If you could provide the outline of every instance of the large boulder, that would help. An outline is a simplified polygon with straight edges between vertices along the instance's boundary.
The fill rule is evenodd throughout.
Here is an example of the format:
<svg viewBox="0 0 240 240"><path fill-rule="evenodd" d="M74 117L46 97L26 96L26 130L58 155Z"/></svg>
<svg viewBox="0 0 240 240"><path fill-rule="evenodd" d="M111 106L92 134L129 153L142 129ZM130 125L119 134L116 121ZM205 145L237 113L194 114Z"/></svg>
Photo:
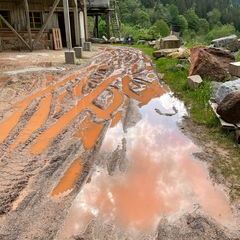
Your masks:
<svg viewBox="0 0 240 240"><path fill-rule="evenodd" d="M214 97L216 102L216 103L220 104L227 95L231 93L236 91L240 91L240 79L236 79L238 80L228 81L226 82L221 84L216 92Z"/></svg>
<svg viewBox="0 0 240 240"><path fill-rule="evenodd" d="M240 47L240 41L239 43L238 39L236 35L231 35L229 36L220 38L212 40L212 43L214 47L221 48L225 48L229 50L235 52L236 50L237 52Z"/></svg>
<svg viewBox="0 0 240 240"><path fill-rule="evenodd" d="M230 53L226 51L220 50L222 49L210 48L197 47L191 49L191 66L189 75L199 75L203 78L209 78L216 81L222 81L228 78L229 76L229 64L234 61L235 61L235 57Z"/></svg>
<svg viewBox="0 0 240 240"><path fill-rule="evenodd" d="M218 104L217 112L221 117L221 118L227 122L235 124L238 123L240 123L240 91L236 91L227 95L219 105Z"/></svg>

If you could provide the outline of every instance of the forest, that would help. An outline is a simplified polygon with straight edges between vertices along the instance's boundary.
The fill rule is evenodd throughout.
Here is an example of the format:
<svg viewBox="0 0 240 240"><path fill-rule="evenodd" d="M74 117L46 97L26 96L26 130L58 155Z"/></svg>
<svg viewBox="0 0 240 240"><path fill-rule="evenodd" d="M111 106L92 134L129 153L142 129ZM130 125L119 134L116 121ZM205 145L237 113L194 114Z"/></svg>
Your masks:
<svg viewBox="0 0 240 240"><path fill-rule="evenodd" d="M221 37L232 34L237 34L240 29L240 0L121 0L119 3L119 9L122 25L122 32L123 36L132 36L136 40L142 39L149 40L155 39L161 37L167 36L172 28L176 28L181 31L181 35L185 41L191 43L195 42L204 43L209 42L214 38Z"/></svg>

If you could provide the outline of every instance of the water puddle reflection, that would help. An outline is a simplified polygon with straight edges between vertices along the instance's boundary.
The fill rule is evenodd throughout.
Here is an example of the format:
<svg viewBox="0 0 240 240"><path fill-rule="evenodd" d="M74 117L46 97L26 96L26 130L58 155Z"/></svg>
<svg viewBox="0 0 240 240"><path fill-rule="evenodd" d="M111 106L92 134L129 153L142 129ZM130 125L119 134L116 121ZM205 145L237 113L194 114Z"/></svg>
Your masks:
<svg viewBox="0 0 240 240"><path fill-rule="evenodd" d="M112 224L128 232L153 232L156 228L161 217L175 218L187 212L191 212L197 204L211 217L221 224L229 224L232 220L231 210L227 199L224 193L219 187L215 187L209 178L206 168L192 156L194 152L201 151L179 130L178 123L186 113L184 104L168 93L156 99L151 100L149 104L138 109L143 117L135 125L124 132L122 122L114 123L114 127L109 129L103 143L99 157L104 156L117 157L113 153L122 149L122 153L117 155L118 161L113 174L109 175L105 165L109 163L100 160L100 164L96 169L89 183L85 185L73 203L60 235L59 239L67 239L71 236L84 232L91 220L100 221L101 225ZM164 112L172 112L173 105L178 113L170 117L160 115L155 112L156 108ZM123 161L127 162L128 169L123 172L119 165ZM123 142L127 143L124 151ZM111 157L107 157L107 161L111 161Z"/></svg>

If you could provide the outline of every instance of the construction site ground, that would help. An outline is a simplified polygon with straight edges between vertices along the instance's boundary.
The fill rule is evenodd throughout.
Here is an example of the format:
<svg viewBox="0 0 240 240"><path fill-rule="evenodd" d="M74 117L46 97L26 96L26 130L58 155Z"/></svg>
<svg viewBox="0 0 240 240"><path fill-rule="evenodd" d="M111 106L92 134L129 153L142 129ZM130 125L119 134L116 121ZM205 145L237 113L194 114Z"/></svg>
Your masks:
<svg viewBox="0 0 240 240"><path fill-rule="evenodd" d="M132 48L95 45L92 52L84 52L84 58L75 65L64 65L64 51L4 52L0 53L0 240L47 239L65 240L70 239L93 240L113 239L120 240L144 240L207 239L234 240L240 239L240 204L238 198L230 202L228 186L222 182L210 177L209 168L215 158L221 155L230 156L227 151L208 139L199 126L192 124L185 106L159 77L150 59L138 50Z"/></svg>

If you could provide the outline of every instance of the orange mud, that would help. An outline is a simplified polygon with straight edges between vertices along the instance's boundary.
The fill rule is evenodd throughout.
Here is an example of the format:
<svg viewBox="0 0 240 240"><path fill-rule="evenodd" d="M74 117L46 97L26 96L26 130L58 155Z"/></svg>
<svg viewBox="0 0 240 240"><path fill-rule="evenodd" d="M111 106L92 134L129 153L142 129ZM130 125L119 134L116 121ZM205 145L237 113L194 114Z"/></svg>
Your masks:
<svg viewBox="0 0 240 240"><path fill-rule="evenodd" d="M84 147L87 151L88 150L92 149L95 145L100 135L102 130L103 130L104 124L96 123L89 117L85 118L81 124L80 124L79 128L80 130L73 136L79 137L83 142Z"/></svg>
<svg viewBox="0 0 240 240"><path fill-rule="evenodd" d="M53 190L51 194L51 196L53 196L54 197L59 195L74 188L74 187L82 172L83 167L81 159L76 159L67 170L64 175L63 177L58 184Z"/></svg>
<svg viewBox="0 0 240 240"><path fill-rule="evenodd" d="M70 75L63 80L56 84L52 86L50 86L26 98L20 102L16 104L15 109L16 109L14 113L9 117L1 122L0 123L1 134L0 137L0 143L2 143L8 136L14 127L16 126L20 119L23 114L32 101L38 98L50 93L58 88L63 86L68 82L75 79L79 74L83 74L81 70ZM91 65L83 72L90 72L94 70L97 66L95 65Z"/></svg>
<svg viewBox="0 0 240 240"><path fill-rule="evenodd" d="M35 155L40 154L46 149L56 136L72 122L82 111L88 108L94 99L98 97L107 87L119 77L119 73L108 78L89 94L79 101L76 106L66 113L55 123L51 126L43 133L36 139L36 143L32 146L30 152Z"/></svg>
<svg viewBox="0 0 240 240"><path fill-rule="evenodd" d="M52 95L50 94L40 102L38 109L34 114L20 134L15 141L11 147L10 145L10 150L13 150L18 145L25 142L31 136L33 132L40 128L45 122L48 118L49 113L52 99Z"/></svg>
<svg viewBox="0 0 240 240"><path fill-rule="evenodd" d="M119 108L122 104L124 99L122 94L116 89L112 89L113 97L113 99L112 103L107 109L103 110L92 104L89 107L89 109L93 111L96 115L97 117L101 119L108 120L111 118L111 114Z"/></svg>
<svg viewBox="0 0 240 240"><path fill-rule="evenodd" d="M135 93L130 89L129 85L132 81L131 77L129 76L125 76L122 81L123 81L123 91L127 96L136 100L140 102L140 105L138 106L143 106L149 103L150 100L154 98L158 97L166 93L166 90L161 86L160 86L158 82L154 81L151 83L146 84L146 89L140 92L140 94Z"/></svg>

